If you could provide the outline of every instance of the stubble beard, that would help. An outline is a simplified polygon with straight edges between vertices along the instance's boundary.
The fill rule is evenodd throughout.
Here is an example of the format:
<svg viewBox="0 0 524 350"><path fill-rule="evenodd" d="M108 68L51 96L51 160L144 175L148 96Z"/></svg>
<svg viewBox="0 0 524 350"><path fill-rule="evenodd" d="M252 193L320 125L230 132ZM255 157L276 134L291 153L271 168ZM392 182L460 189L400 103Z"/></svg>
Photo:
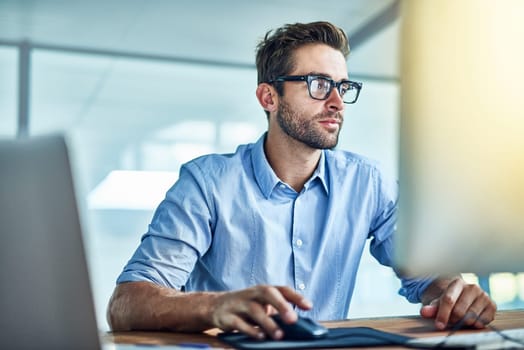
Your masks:
<svg viewBox="0 0 524 350"><path fill-rule="evenodd" d="M342 114L338 112L334 113L320 113L308 118L303 118L286 103L281 101L276 117L278 123L283 132L292 138L314 149L333 149L338 143L338 139L342 124L343 119ZM330 132L316 125L317 120L322 119L328 117L340 119L340 127L334 132Z"/></svg>

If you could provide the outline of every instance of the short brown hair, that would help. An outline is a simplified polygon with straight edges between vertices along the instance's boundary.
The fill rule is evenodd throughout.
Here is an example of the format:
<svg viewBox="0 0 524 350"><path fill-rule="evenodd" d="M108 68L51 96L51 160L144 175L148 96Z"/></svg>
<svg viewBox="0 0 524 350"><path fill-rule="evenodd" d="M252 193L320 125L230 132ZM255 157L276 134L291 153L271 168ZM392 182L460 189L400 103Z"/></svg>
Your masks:
<svg viewBox="0 0 524 350"><path fill-rule="evenodd" d="M341 52L347 60L349 53L349 48L348 39L343 30L328 22L313 22L304 24L303 23L287 24L280 28L268 31L263 39L257 44L256 59L256 64L258 75L258 84L265 82L269 82L279 76L288 74L293 69L295 64L293 54L295 50L305 45L317 43L325 44ZM282 95L280 87L276 86L278 93Z"/></svg>

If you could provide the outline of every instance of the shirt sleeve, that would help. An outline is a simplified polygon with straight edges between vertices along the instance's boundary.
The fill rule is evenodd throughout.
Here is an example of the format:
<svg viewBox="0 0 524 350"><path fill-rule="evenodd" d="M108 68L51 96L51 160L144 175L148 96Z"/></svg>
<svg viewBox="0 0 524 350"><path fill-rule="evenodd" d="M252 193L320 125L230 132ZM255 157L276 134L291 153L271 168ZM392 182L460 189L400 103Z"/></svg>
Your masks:
<svg viewBox="0 0 524 350"><path fill-rule="evenodd" d="M411 303L417 303L421 302L421 296L429 285L435 278L435 276L424 276L413 278L409 278L400 274L393 266L393 249L394 251L393 237L396 230L398 202L398 185L396 181L386 181L377 169L374 173L374 177L376 205L376 211L370 227L370 237L372 240L370 246L371 254L383 265L392 267L401 282L401 287L398 293L403 296Z"/></svg>
<svg viewBox="0 0 524 350"><path fill-rule="evenodd" d="M147 231L143 236L140 244L118 278L117 283L136 281L147 281L164 286L179 289L184 286L197 261L209 248L212 238L212 206L206 193L205 183L201 172L196 164L189 163L181 167L179 179L167 193L165 198L157 208Z"/></svg>

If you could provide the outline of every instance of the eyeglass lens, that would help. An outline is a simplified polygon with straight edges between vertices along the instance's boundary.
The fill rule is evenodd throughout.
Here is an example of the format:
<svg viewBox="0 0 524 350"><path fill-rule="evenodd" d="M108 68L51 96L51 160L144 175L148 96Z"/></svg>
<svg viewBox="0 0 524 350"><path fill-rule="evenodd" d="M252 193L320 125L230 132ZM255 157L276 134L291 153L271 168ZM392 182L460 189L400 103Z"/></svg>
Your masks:
<svg viewBox="0 0 524 350"><path fill-rule="evenodd" d="M336 83L326 79L320 77L316 77L310 81L309 87L310 93L313 98L322 100L327 98ZM338 91L344 102L353 103L357 97L358 89L354 87L351 83L345 82L338 85Z"/></svg>

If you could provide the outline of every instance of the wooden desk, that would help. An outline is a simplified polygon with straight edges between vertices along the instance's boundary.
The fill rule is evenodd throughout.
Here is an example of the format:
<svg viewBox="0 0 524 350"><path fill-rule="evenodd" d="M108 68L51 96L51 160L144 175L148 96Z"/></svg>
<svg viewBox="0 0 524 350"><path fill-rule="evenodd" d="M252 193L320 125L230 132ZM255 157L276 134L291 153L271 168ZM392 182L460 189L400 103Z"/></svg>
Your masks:
<svg viewBox="0 0 524 350"><path fill-rule="evenodd" d="M201 343L210 345L211 347L231 349L227 344L221 342L215 337L219 330L211 330L204 333L190 334L166 332L122 332L108 333L103 337L103 341L110 343L135 344L164 345L174 345L184 343ZM371 318L325 322L323 324L330 328L360 326L366 326L389 332L401 334L414 337L419 337L444 335L448 332L438 331L434 330L433 321L420 318L419 316L406 316L402 317ZM524 327L524 310L509 310L497 312L495 321L491 324L500 329L520 328ZM406 349L401 347L385 347L381 348L375 347L372 349ZM483 330L464 330L456 333L473 332L479 332Z"/></svg>

